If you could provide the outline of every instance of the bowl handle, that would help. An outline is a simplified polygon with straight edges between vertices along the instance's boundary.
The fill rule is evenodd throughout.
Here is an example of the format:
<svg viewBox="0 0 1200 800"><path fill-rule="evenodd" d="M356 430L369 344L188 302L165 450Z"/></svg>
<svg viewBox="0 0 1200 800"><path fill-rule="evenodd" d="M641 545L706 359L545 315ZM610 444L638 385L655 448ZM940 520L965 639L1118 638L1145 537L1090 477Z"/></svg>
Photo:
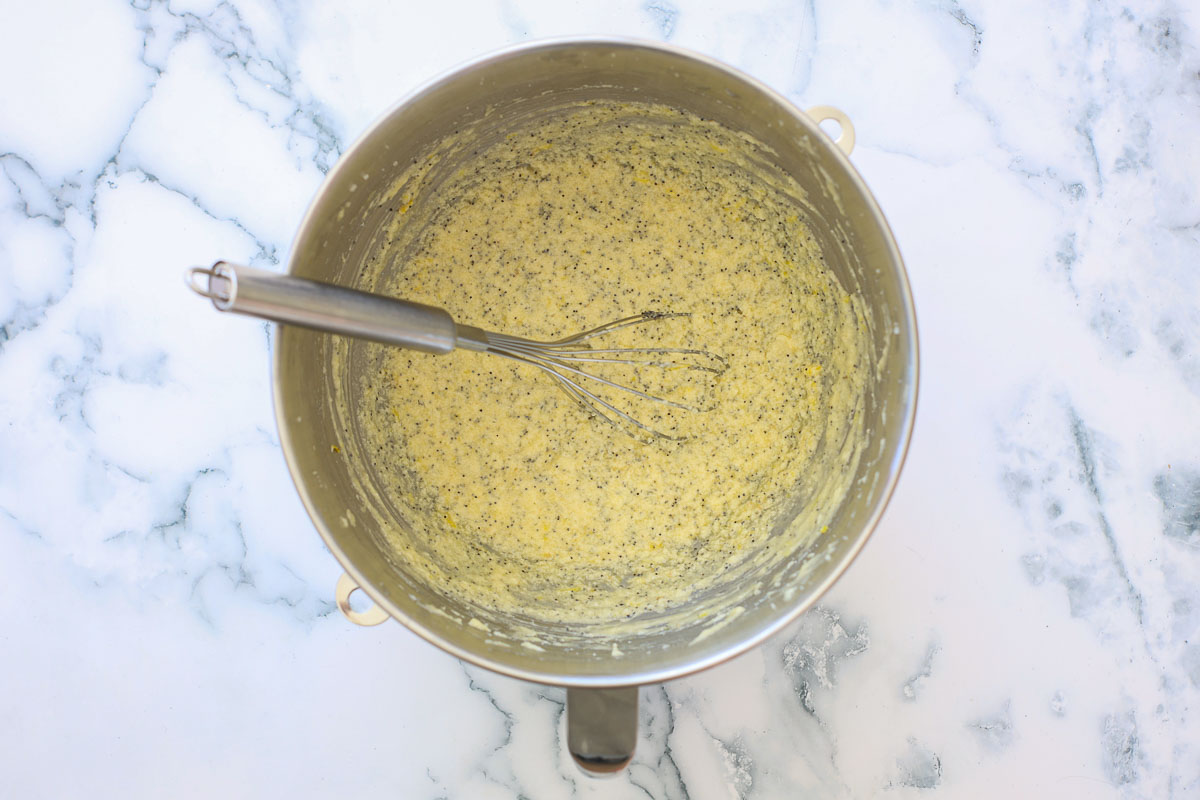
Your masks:
<svg viewBox="0 0 1200 800"><path fill-rule="evenodd" d="M380 624L390 617L388 612L378 605L374 605L363 611L355 611L350 604L349 599L352 593L362 589L347 573L343 573L338 580L335 591L336 602L339 609L347 619L360 626L372 626Z"/></svg>
<svg viewBox="0 0 1200 800"><path fill-rule="evenodd" d="M820 105L807 109L806 114L814 120L818 125L822 122L827 120L835 122L840 128L840 133L833 143L847 156L851 155L855 145L855 133L853 125L847 115L839 109L831 106Z"/></svg>
<svg viewBox="0 0 1200 800"><path fill-rule="evenodd" d="M638 722L638 686L611 688L568 688L566 709L568 749L577 765L588 775L599 777L612 776L622 770L631 760L636 746Z"/></svg>

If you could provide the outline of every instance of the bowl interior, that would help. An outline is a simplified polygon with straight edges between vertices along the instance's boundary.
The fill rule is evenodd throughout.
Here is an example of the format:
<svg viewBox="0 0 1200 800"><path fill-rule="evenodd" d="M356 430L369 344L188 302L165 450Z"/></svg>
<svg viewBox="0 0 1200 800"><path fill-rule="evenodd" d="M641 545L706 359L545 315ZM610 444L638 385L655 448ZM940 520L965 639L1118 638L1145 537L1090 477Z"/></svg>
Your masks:
<svg viewBox="0 0 1200 800"><path fill-rule="evenodd" d="M492 619L479 609L463 607L435 588L415 581L399 567L381 531L382 524L405 526L364 484L361 453L354 453L353 420L338 412L335 398L351 395L360 361L336 357L337 339L295 328L283 328L278 338L275 375L277 413L285 453L304 502L331 551L368 594L409 627L461 658L522 678L566 685L637 684L675 677L735 655L775 631L809 605L843 571L869 534L895 483L911 431L916 389L916 336L912 304L898 251L875 202L849 163L811 121L764 87L708 60L659 46L607 41L574 41L527 46L482 60L432 84L387 114L341 159L311 207L296 239L289 269L295 275L352 286L363 286L363 263L391 218L389 206L399 174L428 154L444 136L474 125L484 143L574 99L652 102L677 107L751 135L766 146L777 166L794 177L805 192L803 212L830 266L845 287L863 298L877 367L864 403L868 439L849 494L839 502L828 529L807 548L755 578L757 590L707 623L688 613L665 614L658 624L632 636L563 629L533 650L507 634L534 623L519 619ZM332 444L350 441L345 457L331 458ZM448 175L457 165L453 152L440 163ZM813 498L796 496L796 512Z"/></svg>

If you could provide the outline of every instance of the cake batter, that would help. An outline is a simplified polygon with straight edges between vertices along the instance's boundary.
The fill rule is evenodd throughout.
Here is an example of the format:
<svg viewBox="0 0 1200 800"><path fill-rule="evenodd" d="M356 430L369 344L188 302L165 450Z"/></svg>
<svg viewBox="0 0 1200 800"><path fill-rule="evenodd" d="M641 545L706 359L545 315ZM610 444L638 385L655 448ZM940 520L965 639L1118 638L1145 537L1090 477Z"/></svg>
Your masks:
<svg viewBox="0 0 1200 800"><path fill-rule="evenodd" d="M861 306L829 271L794 199L804 195L786 176L768 168L756 143L715 123L661 106L593 103L575 107L488 146L434 191L399 198L385 250L404 257L375 263L374 290L446 308L462 324L548 341L647 310L689 313L621 334L613 346L655 345L700 348L728 359L724 374L662 378L709 410L691 414L637 405L631 412L683 441L643 441L594 417L535 368L464 350L442 357L360 342L374 368L361 384L355 412L365 458L394 507L413 524L414 537L395 536L397 559L405 570L481 612L578 625L609 622L673 608L716 585L753 559L782 559L817 533L833 509L828 503L783 532L788 503L799 491L839 498L849 485L862 440L861 411L870 357Z"/></svg>

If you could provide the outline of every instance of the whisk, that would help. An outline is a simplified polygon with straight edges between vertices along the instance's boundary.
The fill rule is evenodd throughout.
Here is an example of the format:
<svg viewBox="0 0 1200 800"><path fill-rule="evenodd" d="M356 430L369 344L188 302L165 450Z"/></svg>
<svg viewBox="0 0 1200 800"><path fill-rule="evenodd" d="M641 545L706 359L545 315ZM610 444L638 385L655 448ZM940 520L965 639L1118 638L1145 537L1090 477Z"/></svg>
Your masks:
<svg viewBox="0 0 1200 800"><path fill-rule="evenodd" d="M599 418L628 432L639 432L654 438L677 440L687 437L667 435L599 394L603 387L683 411L697 412L705 410L697 404L665 397L595 373L595 368L616 365L625 371L647 368L671 371L682 369L720 375L728 365L723 357L704 350L672 347L593 347L588 341L619 330L689 315L685 312L649 311L614 321L559 340L542 342L459 324L444 309L301 278L277 274L220 261L209 268L195 267L187 271L186 282L192 290L211 300L218 309L435 354L448 354L457 348L485 352L536 367L553 378L561 389Z"/></svg>

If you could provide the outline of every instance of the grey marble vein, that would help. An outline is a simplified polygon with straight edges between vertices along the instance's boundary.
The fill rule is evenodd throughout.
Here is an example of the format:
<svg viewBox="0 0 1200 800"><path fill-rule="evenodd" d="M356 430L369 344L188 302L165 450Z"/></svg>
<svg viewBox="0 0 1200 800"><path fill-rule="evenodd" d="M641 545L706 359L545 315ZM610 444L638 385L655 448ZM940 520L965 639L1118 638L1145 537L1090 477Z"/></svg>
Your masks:
<svg viewBox="0 0 1200 800"><path fill-rule="evenodd" d="M1100 531L1109 550L1113 566L1123 582L1132 609L1140 626L1144 624L1143 597L1134 584L1127 569L1112 527L1105 511L1105 503L1101 489L1098 483L1095 458L1093 450L1093 436L1080 418L1074 407L1068 407L1068 413L1071 429L1071 435L1074 442L1084 485L1095 502L1095 517Z"/></svg>
<svg viewBox="0 0 1200 800"><path fill-rule="evenodd" d="M664 40L669 41L674 34L679 14L679 8L667 0L649 0L642 5L644 11L651 19L657 27L659 36Z"/></svg>
<svg viewBox="0 0 1200 800"><path fill-rule="evenodd" d="M675 710L667 686L641 689L641 703L639 725L640 739L634 761L628 769L630 783L652 798L667 798L671 800L690 800L691 796L672 751L672 738L675 732Z"/></svg>
<svg viewBox="0 0 1200 800"><path fill-rule="evenodd" d="M225 77L245 108L259 115L271 125L282 125L298 137L311 141L315 147L313 161L322 172L327 171L341 154L342 146L327 111L309 96L303 96L304 84L299 80L291 63L290 41L271 51L260 43L253 27L247 24L236 3L220 2L207 14L173 10L165 0L150 0L146 4L134 3L139 15L139 28L144 35L142 61L161 75L172 46L192 35L201 35L227 67ZM262 89L282 103L273 110L269 108L270 100L262 94Z"/></svg>
<svg viewBox="0 0 1200 800"><path fill-rule="evenodd" d="M1163 509L1163 535L1190 547L1200 547L1200 470L1188 464L1182 464L1177 467L1165 469L1154 477L1154 493Z"/></svg>
<svg viewBox="0 0 1200 800"><path fill-rule="evenodd" d="M982 716L967 723L967 727L971 730L982 749L989 752L999 752L1007 749L1013 745L1016 736L1011 708L1011 701L1005 701L1001 708L993 713Z"/></svg>
<svg viewBox="0 0 1200 800"><path fill-rule="evenodd" d="M943 765L939 756L922 745L914 738L910 737L906 751L896 759L897 774L893 785L918 789L935 789L941 784L943 773Z"/></svg>
<svg viewBox="0 0 1200 800"><path fill-rule="evenodd" d="M1136 720L1132 711L1114 714L1105 717L1102 730L1103 736L1104 767L1106 776L1116 785L1130 784L1138 779L1143 755L1140 750Z"/></svg>
<svg viewBox="0 0 1200 800"><path fill-rule="evenodd" d="M901 696L908 701L914 701L919 698L932 674L934 661L941 649L939 643L931 642L928 646L920 668L901 686Z"/></svg>

